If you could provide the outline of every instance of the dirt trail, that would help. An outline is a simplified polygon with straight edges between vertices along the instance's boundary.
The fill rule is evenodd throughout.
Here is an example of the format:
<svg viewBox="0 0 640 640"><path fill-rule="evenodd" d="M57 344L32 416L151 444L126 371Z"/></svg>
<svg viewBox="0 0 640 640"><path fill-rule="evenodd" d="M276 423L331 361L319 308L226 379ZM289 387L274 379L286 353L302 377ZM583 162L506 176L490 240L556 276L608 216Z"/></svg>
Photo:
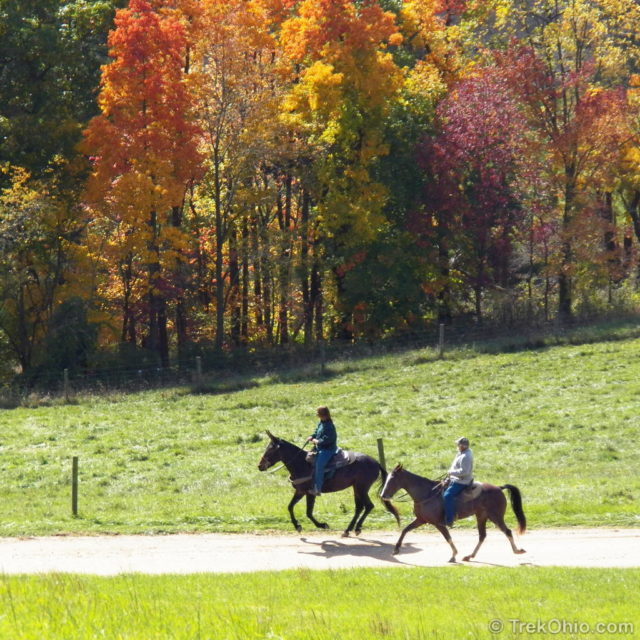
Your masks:
<svg viewBox="0 0 640 640"><path fill-rule="evenodd" d="M449 557L449 547L441 536L426 529L409 532L400 556L391 555L399 532L367 532L359 538L342 539L339 532L284 535L188 534L158 536L118 536L11 538L0 538L0 571L6 574L62 572L107 575L135 572L154 574L167 573L242 572L299 568L320 569L337 569L355 567L445 566ZM489 530L487 538L475 561L467 564L478 567L531 565L541 566L620 567L640 567L640 529L548 529L529 532L517 540L517 544L527 550L526 554L514 556L505 537L496 530ZM458 559L471 552L477 541L476 531L453 529L452 535L459 552Z"/></svg>

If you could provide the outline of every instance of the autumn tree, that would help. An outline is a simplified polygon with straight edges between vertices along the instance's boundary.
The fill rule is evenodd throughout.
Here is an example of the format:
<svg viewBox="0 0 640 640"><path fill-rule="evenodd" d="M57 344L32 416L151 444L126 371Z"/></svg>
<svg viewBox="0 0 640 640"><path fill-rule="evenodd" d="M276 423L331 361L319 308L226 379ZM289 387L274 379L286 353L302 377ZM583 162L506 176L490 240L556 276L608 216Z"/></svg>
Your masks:
<svg viewBox="0 0 640 640"><path fill-rule="evenodd" d="M201 288L208 300L209 285L203 281L213 282L213 307L215 315L214 331L216 347L221 350L229 333L236 344L247 339L248 325L249 234L255 227L251 220L256 203L254 196L256 171L270 151L277 98L277 79L274 73L275 48L267 9L258 2L208 0L201 3L192 52L192 72L195 77L196 114L202 133L202 148L206 158L206 172L195 193L192 231L195 235L204 275L208 273L209 253L213 254L211 277L200 278ZM229 309L231 317L229 324L225 322Z"/></svg>
<svg viewBox="0 0 640 640"><path fill-rule="evenodd" d="M199 130L192 118L192 96L185 68L187 42L184 24L175 12L158 10L145 0L131 0L128 8L118 11L109 41L111 63L104 67L99 100L101 114L92 120L85 134L84 149L93 159L93 170L87 190L87 200L91 205L94 217L104 219L112 237L124 238L117 267L124 278L123 286L130 289L131 266L137 261L144 266L146 277L145 295L147 333L143 344L157 354L162 365L167 366L169 355L168 319L167 304L175 296L171 276L186 238L172 219L175 209L182 206L188 185L199 173L202 159L197 149ZM128 308L123 310L123 323L134 322ZM133 337L136 333L126 325L121 333Z"/></svg>
<svg viewBox="0 0 640 640"><path fill-rule="evenodd" d="M12 357L19 365L22 373L27 374L47 360L45 343L50 331L50 323L59 305L73 296L88 298L89 293L78 279L78 267L81 263L79 244L82 228L82 220L77 211L70 211L69 199L57 181L56 171L52 171L35 180L24 168L9 170L10 185L0 193L0 331L8 341Z"/></svg>
<svg viewBox="0 0 640 640"><path fill-rule="evenodd" d="M550 181L554 184L560 246L556 271L559 319L566 323L572 320L574 296L572 276L576 265L575 234L588 227L587 218L581 218L581 212L590 210L593 196L588 189L590 178L602 173L598 170L619 152L624 135L620 129L621 96L615 87L622 55L621 47L604 27L606 2L536 0L532 2L521 0L485 3L482 9L485 20L468 31L488 45L503 51L496 59L519 96L528 124L544 144Z"/></svg>
<svg viewBox="0 0 640 640"><path fill-rule="evenodd" d="M360 248L377 235L384 226L383 206L387 195L383 185L376 180L372 170L378 160L389 151L384 138L384 123L393 100L398 95L402 76L386 47L401 42L393 14L384 11L375 0L357 4L348 1L306 0L298 5L296 14L282 24L280 42L286 55L300 70L285 104L288 115L285 120L303 132L310 145L316 149L314 164L315 186L313 202L322 225L323 243L331 260L336 281L339 305L343 292L345 271ZM342 326L346 336L349 332L349 308L344 308Z"/></svg>
<svg viewBox="0 0 640 640"><path fill-rule="evenodd" d="M455 263L458 275L474 291L476 319L481 321L483 292L492 285L506 290L510 283L510 263L522 208L518 190L518 171L524 163L529 143L526 126L520 114L519 106L501 70L495 67L477 70L473 76L457 84L451 94L438 108L442 130L435 139L428 142L422 154L438 190L436 197L425 205L436 227L444 225L457 240L458 249Z"/></svg>

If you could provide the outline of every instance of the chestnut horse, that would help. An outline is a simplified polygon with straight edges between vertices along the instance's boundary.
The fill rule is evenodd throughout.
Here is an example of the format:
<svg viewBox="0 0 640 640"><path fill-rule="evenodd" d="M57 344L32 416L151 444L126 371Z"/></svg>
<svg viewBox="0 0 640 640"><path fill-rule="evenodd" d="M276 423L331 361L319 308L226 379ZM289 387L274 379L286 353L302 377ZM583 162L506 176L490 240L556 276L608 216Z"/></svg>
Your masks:
<svg viewBox="0 0 640 640"><path fill-rule="evenodd" d="M296 531L301 532L302 528L294 514L294 506L306 495L306 514L316 527L327 530L328 525L315 519L313 513L316 496L309 493L313 486L313 475L314 465L306 461L307 451L293 444L275 436L267 430L270 441L258 465L259 471L264 471L281 461L289 472L294 494L288 506L291 521ZM376 459L364 454L355 453L355 461L349 465L337 468L332 476L324 481L322 492L327 493L338 491L353 487L355 503L355 514L341 537L347 537L354 528L356 536L360 534L365 519L374 506L368 494L370 488L378 476L383 483L388 475ZM393 504L383 500L386 509L395 516L400 525L399 513Z"/></svg>
<svg viewBox="0 0 640 640"><path fill-rule="evenodd" d="M383 501L390 500L399 489L405 490L413 500L416 519L404 528L395 546L394 555L399 553L403 539L408 532L426 523L433 524L444 537L451 547L453 554L448 562L455 562L457 550L444 523L444 505L442 495L442 483L433 481L407 471L399 463L387 477L381 496ZM486 536L486 521L491 520L507 537L515 554L523 554L525 550L516 548L511 531L506 525L504 519L507 502L502 490L509 489L512 507L518 522L517 531L522 535L526 529L526 520L522 507L521 494L517 487L507 484L500 487L482 482L480 495L465 501L464 492L456 499L456 519L465 518L472 515L476 516L479 535L479 542L471 554L462 559L467 562L475 557Z"/></svg>

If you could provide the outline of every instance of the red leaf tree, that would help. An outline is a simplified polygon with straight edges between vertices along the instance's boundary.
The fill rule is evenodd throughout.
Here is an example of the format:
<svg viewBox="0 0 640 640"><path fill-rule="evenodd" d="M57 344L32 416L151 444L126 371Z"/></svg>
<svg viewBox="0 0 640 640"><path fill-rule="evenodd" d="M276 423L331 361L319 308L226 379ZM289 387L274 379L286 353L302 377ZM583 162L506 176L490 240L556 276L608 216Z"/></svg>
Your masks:
<svg viewBox="0 0 640 640"><path fill-rule="evenodd" d="M87 200L102 232L122 240L119 244L121 264L140 265L146 273L146 314L147 334L143 341L146 346L157 353L162 364L168 365L167 304L173 297L171 277L185 241L177 223L176 212L182 205L187 185L200 171L202 159L197 148L199 131L192 119L192 99L185 67L188 44L184 26L175 11L158 9L145 0L131 0L128 8L117 11L114 28L109 37L111 63L104 66L99 101L101 113L91 121L85 135L84 150L94 158L93 171L87 188ZM135 340L135 332L130 324L135 322L130 300L125 296L128 307L123 307L123 336ZM131 278L131 268L120 269L121 279ZM122 282L125 290L130 283Z"/></svg>

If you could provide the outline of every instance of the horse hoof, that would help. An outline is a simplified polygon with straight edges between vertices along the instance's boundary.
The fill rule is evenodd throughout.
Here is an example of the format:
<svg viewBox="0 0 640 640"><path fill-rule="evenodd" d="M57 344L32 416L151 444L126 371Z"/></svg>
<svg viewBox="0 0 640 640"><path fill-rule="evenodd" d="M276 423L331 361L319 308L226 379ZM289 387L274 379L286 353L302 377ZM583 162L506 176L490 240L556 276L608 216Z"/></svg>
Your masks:
<svg viewBox="0 0 640 640"><path fill-rule="evenodd" d="M456 563L456 559L454 555L452 558L450 558L448 562L451 563Z"/></svg>
<svg viewBox="0 0 640 640"><path fill-rule="evenodd" d="M326 523L320 523L319 526L319 528L324 529L329 529L329 525Z"/></svg>
<svg viewBox="0 0 640 640"><path fill-rule="evenodd" d="M518 554L522 554L526 553L526 550L523 549L519 549L514 553Z"/></svg>
<svg viewBox="0 0 640 640"><path fill-rule="evenodd" d="M296 525L298 526L295 526L296 531L299 533L303 532L302 531L302 527L300 525Z"/></svg>
<svg viewBox="0 0 640 640"><path fill-rule="evenodd" d="M468 555L463 558L463 561L468 562L470 562L472 560L472 556Z"/></svg>
<svg viewBox="0 0 640 640"><path fill-rule="evenodd" d="M350 537L350 535L349 531L345 531L341 536L342 538L346 538Z"/></svg>
<svg viewBox="0 0 640 640"><path fill-rule="evenodd" d="M360 529L356 529L355 531L355 535L358 537L359 535L360 537L361 531Z"/></svg>
<svg viewBox="0 0 640 640"><path fill-rule="evenodd" d="M396 548L396 549L393 550L392 555L398 555L400 550Z"/></svg>

